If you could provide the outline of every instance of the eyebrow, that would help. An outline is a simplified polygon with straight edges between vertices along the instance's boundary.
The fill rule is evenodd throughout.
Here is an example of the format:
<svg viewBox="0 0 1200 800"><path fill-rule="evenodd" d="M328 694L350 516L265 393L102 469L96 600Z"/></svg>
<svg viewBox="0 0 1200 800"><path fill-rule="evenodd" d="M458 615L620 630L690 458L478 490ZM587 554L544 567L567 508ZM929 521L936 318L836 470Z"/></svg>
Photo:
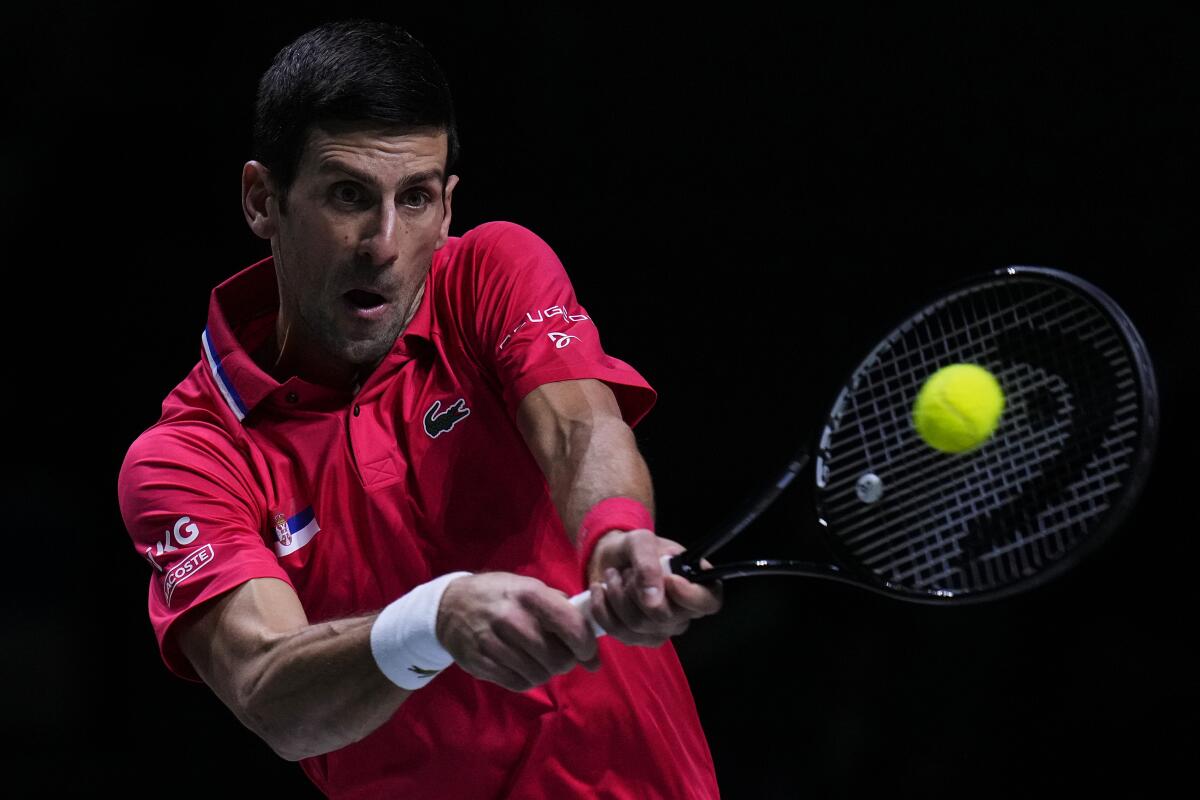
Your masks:
<svg viewBox="0 0 1200 800"><path fill-rule="evenodd" d="M373 177L337 161L327 161L322 163L317 172L321 173L340 172L350 176L362 183L370 185L375 182ZM430 169L405 176L399 184L401 189L431 181L435 181L444 184L444 175L441 169Z"/></svg>

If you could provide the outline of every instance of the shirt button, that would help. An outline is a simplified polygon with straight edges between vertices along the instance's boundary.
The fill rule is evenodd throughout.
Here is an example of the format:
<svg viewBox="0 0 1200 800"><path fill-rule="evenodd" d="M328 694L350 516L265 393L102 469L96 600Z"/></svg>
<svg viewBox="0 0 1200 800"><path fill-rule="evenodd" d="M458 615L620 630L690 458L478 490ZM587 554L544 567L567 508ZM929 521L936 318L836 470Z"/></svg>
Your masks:
<svg viewBox="0 0 1200 800"><path fill-rule="evenodd" d="M360 413L360 408L358 404L355 404L353 410L353 415L357 417Z"/></svg>
<svg viewBox="0 0 1200 800"><path fill-rule="evenodd" d="M299 399L297 392L289 392L286 397L287 402L292 403L297 403Z"/></svg>

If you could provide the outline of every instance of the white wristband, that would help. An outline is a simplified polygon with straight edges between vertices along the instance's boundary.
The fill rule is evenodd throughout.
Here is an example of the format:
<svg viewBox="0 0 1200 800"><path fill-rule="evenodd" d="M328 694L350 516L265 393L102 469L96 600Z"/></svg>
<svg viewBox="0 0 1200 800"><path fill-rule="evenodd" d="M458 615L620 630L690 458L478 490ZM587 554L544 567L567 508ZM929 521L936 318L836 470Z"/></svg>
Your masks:
<svg viewBox="0 0 1200 800"><path fill-rule="evenodd" d="M381 671L394 683L404 689L413 690L423 687L441 671L453 663L453 658L437 640L435 629L441 597L448 584L458 578L471 575L471 572L453 572L416 587L384 608L377 617L370 631L370 643L373 656Z"/></svg>

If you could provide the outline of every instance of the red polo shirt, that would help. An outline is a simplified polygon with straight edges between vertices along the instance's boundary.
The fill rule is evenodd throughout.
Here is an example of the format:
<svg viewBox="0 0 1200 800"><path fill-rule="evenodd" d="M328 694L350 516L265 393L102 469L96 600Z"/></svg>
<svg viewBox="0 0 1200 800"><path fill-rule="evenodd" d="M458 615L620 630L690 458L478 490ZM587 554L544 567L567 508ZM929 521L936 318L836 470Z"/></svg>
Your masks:
<svg viewBox="0 0 1200 800"><path fill-rule="evenodd" d="M514 424L520 400L538 384L593 377L612 387L628 424L635 425L653 405L655 393L632 367L603 353L595 323L577 300L562 265L545 242L517 224L495 222L479 226L436 251L420 307L392 350L354 395L292 378L280 385L250 359L274 326L279 300L270 257L240 272L213 290L200 362L164 401L162 418L133 443L123 464L118 485L121 510L136 551L150 562L149 612L165 664L181 678L200 680L173 638L173 625L187 612L251 578L276 577L294 587L312 623L376 611L415 586L450 571L508 571L537 578L571 595L582 589L576 555L551 500L544 477ZM600 645L603 667L597 674L578 669L527 692L515 693L451 667L407 700L388 722L357 744L300 762L307 776L333 797L708 798L718 796L713 766L684 674L670 643L658 649L627 647L606 636Z"/></svg>

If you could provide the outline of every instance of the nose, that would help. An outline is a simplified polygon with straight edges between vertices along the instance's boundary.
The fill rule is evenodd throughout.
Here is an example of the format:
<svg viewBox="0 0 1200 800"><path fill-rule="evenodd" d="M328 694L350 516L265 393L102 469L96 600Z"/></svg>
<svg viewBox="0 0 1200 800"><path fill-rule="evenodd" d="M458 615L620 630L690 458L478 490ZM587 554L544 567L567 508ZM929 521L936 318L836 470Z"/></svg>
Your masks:
<svg viewBox="0 0 1200 800"><path fill-rule="evenodd" d="M402 232L397 210L394 203L383 202L378 204L375 213L370 215L360 238L359 255L363 261L377 267L387 267L399 257L399 238Z"/></svg>

